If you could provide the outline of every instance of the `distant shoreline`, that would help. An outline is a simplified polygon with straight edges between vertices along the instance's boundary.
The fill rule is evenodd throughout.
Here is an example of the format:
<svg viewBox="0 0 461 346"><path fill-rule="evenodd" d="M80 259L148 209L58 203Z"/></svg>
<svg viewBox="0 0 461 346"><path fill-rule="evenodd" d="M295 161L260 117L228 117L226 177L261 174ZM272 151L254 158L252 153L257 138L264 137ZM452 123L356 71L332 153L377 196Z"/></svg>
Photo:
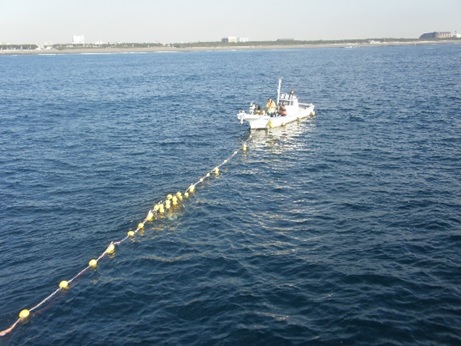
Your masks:
<svg viewBox="0 0 461 346"><path fill-rule="evenodd" d="M316 43L294 44L258 44L258 43L247 45L231 45L227 46L217 45L216 46L210 45L205 46L195 45L187 45L178 47L172 46L133 47L104 47L106 48L95 47L51 49L28 49L0 50L0 55L54 55L77 54L106 54L139 53L185 52L208 51L234 51L257 50L276 50L299 49L332 48L347 48L370 47L393 46L430 45L453 44L461 44L461 40L439 40L423 41L419 40L403 41L389 41L353 42L332 42Z"/></svg>

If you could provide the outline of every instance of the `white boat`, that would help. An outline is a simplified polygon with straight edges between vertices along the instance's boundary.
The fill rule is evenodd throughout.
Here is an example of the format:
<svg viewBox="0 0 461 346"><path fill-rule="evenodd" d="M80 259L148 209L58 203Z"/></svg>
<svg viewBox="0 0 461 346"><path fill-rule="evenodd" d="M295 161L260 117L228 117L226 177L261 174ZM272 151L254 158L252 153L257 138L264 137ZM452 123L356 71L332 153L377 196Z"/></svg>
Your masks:
<svg viewBox="0 0 461 346"><path fill-rule="evenodd" d="M270 114L259 106L253 102L250 105L248 112L242 110L236 115L242 125L244 121L248 122L251 130L274 128L275 127L284 126L289 123L292 122L315 115L315 106L311 103L300 103L294 92L286 93L281 93L281 87L282 79L279 79L279 82L277 92L277 109L274 113Z"/></svg>

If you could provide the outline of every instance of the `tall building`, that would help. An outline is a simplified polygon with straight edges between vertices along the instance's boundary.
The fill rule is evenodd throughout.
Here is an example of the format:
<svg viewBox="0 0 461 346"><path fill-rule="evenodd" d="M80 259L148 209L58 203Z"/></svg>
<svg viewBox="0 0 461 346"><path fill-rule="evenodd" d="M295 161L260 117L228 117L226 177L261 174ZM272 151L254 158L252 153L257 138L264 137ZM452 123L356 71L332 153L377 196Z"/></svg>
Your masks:
<svg viewBox="0 0 461 346"><path fill-rule="evenodd" d="M72 44L84 44L85 42L84 35L73 35L73 39Z"/></svg>

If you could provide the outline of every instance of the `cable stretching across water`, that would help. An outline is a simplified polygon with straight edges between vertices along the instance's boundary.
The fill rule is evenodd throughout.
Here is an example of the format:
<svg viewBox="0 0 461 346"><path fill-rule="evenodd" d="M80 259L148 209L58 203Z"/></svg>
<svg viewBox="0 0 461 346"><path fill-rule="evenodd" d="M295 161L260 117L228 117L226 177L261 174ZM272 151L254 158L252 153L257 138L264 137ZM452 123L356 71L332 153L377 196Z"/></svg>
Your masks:
<svg viewBox="0 0 461 346"><path fill-rule="evenodd" d="M207 173L196 182L190 185L183 193L179 192L175 194L169 194L165 201L161 201L155 204L153 208L148 211L147 215L142 222L140 222L134 231L129 231L125 237L117 241L112 241L102 253L95 259L91 259L87 266L70 279L61 281L58 288L41 301L29 309L24 309L20 311L18 319L7 329L0 331L0 336L5 336L14 330L18 324L22 323L30 317L31 313L43 305L61 291L64 291L70 288L71 283L90 269L95 269L99 261L107 255L112 255L117 247L128 239L133 237L144 228L145 223L154 221L157 218L172 208L177 206L185 199L189 198L190 194L194 193L196 186L202 183L213 174L217 177L220 173L220 168L231 160L240 151L247 151L247 145L251 138L251 132L249 136L242 146L236 150L226 159L220 164Z"/></svg>

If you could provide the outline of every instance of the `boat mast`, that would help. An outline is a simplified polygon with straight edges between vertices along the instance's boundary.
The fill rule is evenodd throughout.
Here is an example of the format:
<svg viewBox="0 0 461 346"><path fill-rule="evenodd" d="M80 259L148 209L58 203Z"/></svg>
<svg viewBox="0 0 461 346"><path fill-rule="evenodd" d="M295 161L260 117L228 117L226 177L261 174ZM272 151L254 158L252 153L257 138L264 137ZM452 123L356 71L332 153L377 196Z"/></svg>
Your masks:
<svg viewBox="0 0 461 346"><path fill-rule="evenodd" d="M276 103L278 106L280 99L281 85L282 81L282 77L280 77L279 80L277 92L277 103Z"/></svg>

